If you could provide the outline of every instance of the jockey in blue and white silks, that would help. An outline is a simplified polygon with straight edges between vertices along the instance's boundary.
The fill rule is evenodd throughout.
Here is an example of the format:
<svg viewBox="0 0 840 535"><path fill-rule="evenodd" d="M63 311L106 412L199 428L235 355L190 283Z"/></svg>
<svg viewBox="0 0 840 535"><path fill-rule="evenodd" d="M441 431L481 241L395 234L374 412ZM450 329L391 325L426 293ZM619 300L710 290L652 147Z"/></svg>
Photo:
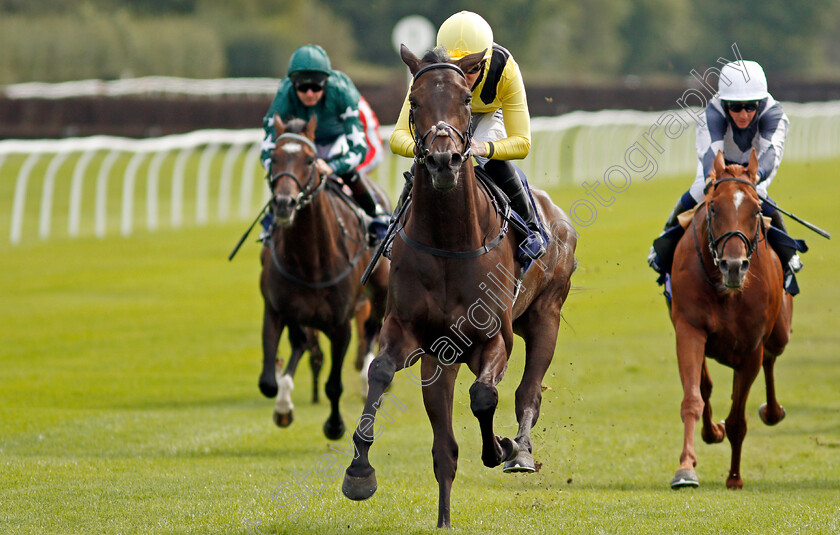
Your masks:
<svg viewBox="0 0 840 535"><path fill-rule="evenodd" d="M759 164L757 190L761 196L766 197L768 187L772 182L781 163L784 146L789 126L789 121L780 104L770 94L758 101L755 116L745 129L738 128L724 107L728 104L718 96L711 99L703 117L705 121L696 125L696 142L698 157L697 173L694 182L688 192L694 201L689 208L702 201L704 197L703 189L707 178L712 170L714 159L718 151L723 151L726 163L747 166L752 148L756 150Z"/></svg>
<svg viewBox="0 0 840 535"><path fill-rule="evenodd" d="M662 236L679 224L676 216L694 207L704 199L706 182L713 168L713 162L719 150L723 152L726 164L748 165L751 152L754 148L759 162L757 191L762 198L769 198L767 190L777 173L782 159L789 121L780 104L768 93L766 77L761 66L753 61L740 60L723 66L720 72L718 93L708 102L705 112L697 118L696 143L698 161L695 179L689 190L680 197L666 223ZM660 247L665 247L664 241L668 242L667 250L658 251L652 246L648 258L648 264L663 277L670 269L670 260L679 237L673 235L673 239L659 241ZM787 234L782 214L769 203L762 203L762 212L771 219L772 225ZM786 268L795 273L801 269L802 265L798 255L794 254Z"/></svg>

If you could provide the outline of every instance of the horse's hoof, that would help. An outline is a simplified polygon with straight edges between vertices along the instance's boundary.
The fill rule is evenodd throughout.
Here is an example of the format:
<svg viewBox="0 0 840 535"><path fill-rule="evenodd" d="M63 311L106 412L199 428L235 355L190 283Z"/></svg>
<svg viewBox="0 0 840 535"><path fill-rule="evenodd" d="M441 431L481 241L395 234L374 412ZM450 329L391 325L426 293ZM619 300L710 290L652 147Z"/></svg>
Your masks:
<svg viewBox="0 0 840 535"><path fill-rule="evenodd" d="M518 473L522 472L527 473L532 473L536 471L533 457L531 453L524 449L521 449L518 454L514 459L505 462L503 469L503 473Z"/></svg>
<svg viewBox="0 0 840 535"><path fill-rule="evenodd" d="M690 469L681 469L676 471L675 475L670 484L671 488L675 490L687 487L699 487L699 480L694 470Z"/></svg>
<svg viewBox="0 0 840 535"><path fill-rule="evenodd" d="M346 431L346 427L343 421L340 419L337 425L331 423L330 419L328 419L323 426L323 430L326 437L331 440L337 440L343 437Z"/></svg>
<svg viewBox="0 0 840 535"><path fill-rule="evenodd" d="M273 414L273 418L274 422L277 426L282 428L287 427L293 422L293 411L289 411L288 413L282 414L275 411Z"/></svg>
<svg viewBox="0 0 840 535"><path fill-rule="evenodd" d="M377 491L377 484L375 474L375 470L371 468L371 475L364 477L355 477L346 472L342 486L342 492L348 498L355 501L361 501L369 498Z"/></svg>
<svg viewBox="0 0 840 535"><path fill-rule="evenodd" d="M726 485L727 489L737 490L741 490L743 487L743 483L741 478L736 476L734 477L731 476L727 478Z"/></svg>
<svg viewBox="0 0 840 535"><path fill-rule="evenodd" d="M767 403L762 403L758 411L759 416L763 423L769 426L775 425L784 419L786 415L785 408L780 406L781 410L781 417L774 421L770 421L767 417Z"/></svg>
<svg viewBox="0 0 840 535"><path fill-rule="evenodd" d="M264 396L268 398L275 398L278 392L278 387L276 381L271 381L271 382L260 379L259 384L259 388L261 392Z"/></svg>

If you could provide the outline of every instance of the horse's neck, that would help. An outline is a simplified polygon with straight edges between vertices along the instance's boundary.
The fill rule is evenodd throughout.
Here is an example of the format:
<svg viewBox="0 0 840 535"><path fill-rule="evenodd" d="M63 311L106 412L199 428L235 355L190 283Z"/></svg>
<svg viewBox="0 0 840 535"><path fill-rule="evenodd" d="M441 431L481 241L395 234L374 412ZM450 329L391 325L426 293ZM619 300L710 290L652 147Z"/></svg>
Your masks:
<svg viewBox="0 0 840 535"><path fill-rule="evenodd" d="M448 192L439 192L432 187L431 178L425 168L418 169L414 187L411 217L408 226L412 238L424 244L438 248L450 250L463 250L480 247L494 219L489 217L490 205L489 199L479 189L472 164L462 170L463 175L457 186Z"/></svg>
<svg viewBox="0 0 840 535"><path fill-rule="evenodd" d="M288 263L307 268L316 268L321 266L331 257L330 253L340 237L340 228L335 223L335 217L327 192L323 191L313 199L311 203L299 211L292 226L279 228L279 253Z"/></svg>

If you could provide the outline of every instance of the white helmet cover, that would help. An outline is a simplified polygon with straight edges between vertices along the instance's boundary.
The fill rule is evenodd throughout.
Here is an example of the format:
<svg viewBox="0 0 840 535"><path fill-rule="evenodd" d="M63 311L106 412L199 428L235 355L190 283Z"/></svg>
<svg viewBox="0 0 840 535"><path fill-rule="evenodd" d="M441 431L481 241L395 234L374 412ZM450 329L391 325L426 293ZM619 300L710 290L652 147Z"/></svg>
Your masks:
<svg viewBox="0 0 840 535"><path fill-rule="evenodd" d="M725 64L720 72L720 76L718 86L720 99L724 101L756 101L764 99L769 95L765 73L762 68L757 62L744 60Z"/></svg>

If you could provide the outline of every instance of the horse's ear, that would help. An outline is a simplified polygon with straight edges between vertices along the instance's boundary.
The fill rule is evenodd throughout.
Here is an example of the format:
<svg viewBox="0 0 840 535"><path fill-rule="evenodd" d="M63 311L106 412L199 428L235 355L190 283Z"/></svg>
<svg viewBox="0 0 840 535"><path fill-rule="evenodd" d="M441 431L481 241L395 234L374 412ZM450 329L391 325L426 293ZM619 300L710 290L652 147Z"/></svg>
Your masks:
<svg viewBox="0 0 840 535"><path fill-rule="evenodd" d="M481 62L481 60L485 57L486 49L483 50L483 51L467 55L459 60L455 61L454 64L459 67L462 71L466 73L472 69Z"/></svg>
<svg viewBox="0 0 840 535"><path fill-rule="evenodd" d="M753 183L756 183L757 181L758 162L756 153L755 148L752 148L751 151L749 162L747 169L748 176Z"/></svg>
<svg viewBox="0 0 840 535"><path fill-rule="evenodd" d="M275 131L275 136L279 136L285 132L285 126L277 113L275 113L273 118L273 122Z"/></svg>
<svg viewBox="0 0 840 535"><path fill-rule="evenodd" d="M403 44L401 44L400 49L400 55L403 62L408 66L411 73L413 76L418 71L420 66L421 60L415 55Z"/></svg>
<svg viewBox="0 0 840 535"><path fill-rule="evenodd" d="M314 113L306 125L304 132L305 136L313 141L315 138L315 133L317 125L317 115Z"/></svg>
<svg viewBox="0 0 840 535"><path fill-rule="evenodd" d="M714 173L715 177L719 177L723 174L725 167L725 161L723 153L720 149L715 158L713 167L714 169Z"/></svg>

